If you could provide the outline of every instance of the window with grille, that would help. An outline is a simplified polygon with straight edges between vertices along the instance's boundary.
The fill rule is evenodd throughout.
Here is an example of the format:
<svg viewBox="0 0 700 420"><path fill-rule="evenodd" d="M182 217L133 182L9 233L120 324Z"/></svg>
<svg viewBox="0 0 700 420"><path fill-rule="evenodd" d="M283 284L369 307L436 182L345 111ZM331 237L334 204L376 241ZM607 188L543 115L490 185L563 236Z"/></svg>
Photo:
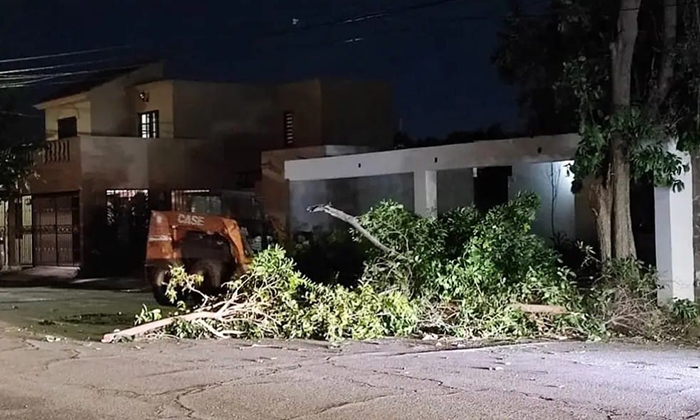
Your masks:
<svg viewBox="0 0 700 420"><path fill-rule="evenodd" d="M294 145L294 113L290 111L284 112L284 135L285 147L289 147Z"/></svg>
<svg viewBox="0 0 700 420"><path fill-rule="evenodd" d="M150 112L140 113L139 116L139 136L142 138L159 138L159 111L148 111Z"/></svg>
<svg viewBox="0 0 700 420"><path fill-rule="evenodd" d="M209 190L171 190L171 210L176 211L212 214L221 214L222 208L222 203L220 195Z"/></svg>
<svg viewBox="0 0 700 420"><path fill-rule="evenodd" d="M148 209L148 190L126 189L120 190L106 190L106 196L107 212L106 217L108 226L115 226L119 224L120 220L127 216L135 216L143 212L147 217L150 212Z"/></svg>

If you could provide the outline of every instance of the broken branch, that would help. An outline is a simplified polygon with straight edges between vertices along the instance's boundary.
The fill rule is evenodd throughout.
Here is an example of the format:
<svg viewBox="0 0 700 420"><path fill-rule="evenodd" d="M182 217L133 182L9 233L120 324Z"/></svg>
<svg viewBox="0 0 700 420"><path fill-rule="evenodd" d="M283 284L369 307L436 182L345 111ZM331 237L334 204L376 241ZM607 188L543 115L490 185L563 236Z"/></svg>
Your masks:
<svg viewBox="0 0 700 420"><path fill-rule="evenodd" d="M219 319L224 315L210 312L197 312L194 313L168 318L148 323L124 330L106 334L103 337L101 341L105 343L110 343L119 338L131 338L143 335L153 331L158 330L172 324L177 320L190 321L201 319Z"/></svg>
<svg viewBox="0 0 700 420"><path fill-rule="evenodd" d="M307 210L312 213L323 212L350 225L366 238L374 245L386 253L391 254L397 254L397 252L383 244L375 237L371 234L360 224L359 219L333 207L327 204L323 205L316 205L308 207Z"/></svg>
<svg viewBox="0 0 700 420"><path fill-rule="evenodd" d="M548 314L557 315L566 314L567 312L565 308L560 306L546 305L522 304L512 304L511 308L520 310L525 313L538 314Z"/></svg>

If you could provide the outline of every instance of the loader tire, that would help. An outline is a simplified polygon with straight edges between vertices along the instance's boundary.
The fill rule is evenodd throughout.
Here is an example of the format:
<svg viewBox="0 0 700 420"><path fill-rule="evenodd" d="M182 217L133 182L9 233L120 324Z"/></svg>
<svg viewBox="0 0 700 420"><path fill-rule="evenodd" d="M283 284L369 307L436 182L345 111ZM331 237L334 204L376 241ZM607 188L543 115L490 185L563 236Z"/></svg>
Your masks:
<svg viewBox="0 0 700 420"><path fill-rule="evenodd" d="M224 277L225 266L222 261L205 259L196 261L193 265L191 271L192 274L200 274L203 278L202 290L206 293L214 294L219 292L221 288L223 275Z"/></svg>
<svg viewBox="0 0 700 420"><path fill-rule="evenodd" d="M163 306L174 306L175 304L169 300L165 294L169 280L169 271L162 268L158 268L151 271L149 280L152 286L154 298L158 303Z"/></svg>

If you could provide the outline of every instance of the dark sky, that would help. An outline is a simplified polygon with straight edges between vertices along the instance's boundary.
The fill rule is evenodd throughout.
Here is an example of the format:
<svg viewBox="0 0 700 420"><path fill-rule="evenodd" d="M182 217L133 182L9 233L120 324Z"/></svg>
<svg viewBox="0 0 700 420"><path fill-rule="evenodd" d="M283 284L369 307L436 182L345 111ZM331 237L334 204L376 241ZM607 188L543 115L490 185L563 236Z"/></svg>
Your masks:
<svg viewBox="0 0 700 420"><path fill-rule="evenodd" d="M442 4L405 11L400 10L432 0L233 0L224 1L138 0L69 1L65 0L2 0L0 7L0 59L124 45L128 48L91 55L6 64L1 69L21 68L51 64L104 59L167 58L182 74L205 79L235 81L284 81L322 76L379 79L390 81L395 91L395 109L406 131L414 137L443 136L451 131L477 129L496 123L515 129L517 116L512 90L499 82L496 71L490 62L502 16L507 13L507 0L447 0ZM334 23L346 18L373 14L388 10L387 16L349 24ZM119 66L120 62L97 63L93 67ZM36 89L23 89L25 95L37 94ZM493 19L473 19L468 16L489 16Z"/></svg>

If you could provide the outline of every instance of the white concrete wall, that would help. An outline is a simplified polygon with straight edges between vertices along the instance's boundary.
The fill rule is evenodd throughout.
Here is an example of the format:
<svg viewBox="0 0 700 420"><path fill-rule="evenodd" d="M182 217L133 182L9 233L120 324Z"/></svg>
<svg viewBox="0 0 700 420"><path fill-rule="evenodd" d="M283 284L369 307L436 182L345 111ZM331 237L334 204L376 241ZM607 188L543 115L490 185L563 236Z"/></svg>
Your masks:
<svg viewBox="0 0 700 420"><path fill-rule="evenodd" d="M342 226L326 214L316 213L307 213L306 208L311 205L328 203L350 214L357 215L365 213L384 200L393 200L404 205L408 210L414 210L413 173L368 177L312 181L290 181L290 222L291 232L303 231L307 232L316 229L328 229ZM438 210L442 213L457 207L473 205L474 193L472 170L443 171L438 172Z"/></svg>
<svg viewBox="0 0 700 420"><path fill-rule="evenodd" d="M694 278L695 272L693 250L693 191L690 186L693 182L691 161L688 155L677 150L675 142L669 142L668 147L669 151L678 155L690 170L679 175L679 179L687 187L677 192L667 187L657 187L654 192L655 200L655 221L656 263L659 274L659 282L658 303L667 304L677 299L695 301Z"/></svg>
<svg viewBox="0 0 700 420"><path fill-rule="evenodd" d="M572 159L577 148L580 136L573 134L487 141L431 147L418 148L359 154L349 156L329 157L285 162L285 178L294 181L349 178L404 173L412 173L416 171L439 171L480 167L506 166L531 163L540 163Z"/></svg>
<svg viewBox="0 0 700 420"><path fill-rule="evenodd" d="M536 193L540 197L541 204L533 224L533 232L545 238L552 238L558 234L563 234L570 238L576 238L576 222L575 197L571 190L573 176L568 173L567 166L571 161L530 164L519 164L512 166L512 175L509 181L509 199L515 198L519 192L524 192L528 191Z"/></svg>
<svg viewBox="0 0 700 420"><path fill-rule="evenodd" d="M309 232L315 229L322 229L327 230L331 225L331 218L325 214L317 213L310 213L306 211L307 207L316 204L328 203L329 199L327 185L328 181L301 181L299 182L289 182L289 233L304 232Z"/></svg>

